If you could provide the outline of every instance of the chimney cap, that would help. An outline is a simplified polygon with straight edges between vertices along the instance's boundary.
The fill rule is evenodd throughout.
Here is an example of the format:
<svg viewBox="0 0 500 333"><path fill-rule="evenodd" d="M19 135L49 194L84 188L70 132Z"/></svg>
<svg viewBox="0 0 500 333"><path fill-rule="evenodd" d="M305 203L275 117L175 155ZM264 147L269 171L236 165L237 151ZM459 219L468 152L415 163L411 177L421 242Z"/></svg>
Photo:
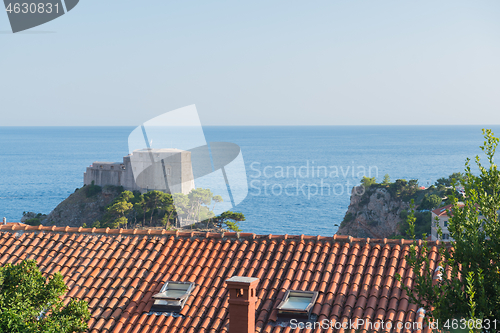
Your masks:
<svg viewBox="0 0 500 333"><path fill-rule="evenodd" d="M254 282L259 280L258 278L250 277L249 277L234 276L229 279L225 281L227 282L240 283L245 283L250 284Z"/></svg>

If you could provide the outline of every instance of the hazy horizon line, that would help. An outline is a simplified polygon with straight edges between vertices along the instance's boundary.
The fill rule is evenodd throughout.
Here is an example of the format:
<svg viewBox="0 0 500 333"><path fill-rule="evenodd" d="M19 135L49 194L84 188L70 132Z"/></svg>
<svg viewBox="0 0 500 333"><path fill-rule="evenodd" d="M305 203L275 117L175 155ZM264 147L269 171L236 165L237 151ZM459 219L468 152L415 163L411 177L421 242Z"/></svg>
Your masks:
<svg viewBox="0 0 500 333"><path fill-rule="evenodd" d="M395 127L399 126L418 127L448 126L463 127L468 127L495 126L499 126L500 124L386 124L370 125L362 124L350 125L345 124L341 125L201 125L204 127ZM36 127L40 128L47 127L118 127L136 127L139 125L0 125L0 128L6 128L23 127L21 128ZM174 126L177 127L191 127L189 126Z"/></svg>

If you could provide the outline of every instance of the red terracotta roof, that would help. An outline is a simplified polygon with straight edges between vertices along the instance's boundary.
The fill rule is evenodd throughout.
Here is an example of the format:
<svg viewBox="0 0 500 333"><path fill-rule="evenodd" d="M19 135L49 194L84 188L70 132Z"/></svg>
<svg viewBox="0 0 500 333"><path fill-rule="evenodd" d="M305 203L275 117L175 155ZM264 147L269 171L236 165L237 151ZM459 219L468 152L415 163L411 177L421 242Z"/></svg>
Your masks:
<svg viewBox="0 0 500 333"><path fill-rule="evenodd" d="M134 332L203 333L228 332L228 298L225 280L233 276L259 277L256 310L256 331L270 333L307 332L332 332L332 330L295 330L275 322L277 318L276 306L280 303L287 289L317 291L319 295L311 313L319 321L327 319L343 322L355 318L369 319L373 323L383 321L387 323L422 321L414 304L409 304L408 297L395 277L396 272L402 276L403 283L412 286L413 276L404 258L409 250L410 240L372 240L333 235L334 237L273 235L261 236L249 233L185 233L161 230L86 229L82 228L2 225L0 229L0 265L26 259L35 259L44 273L51 274L61 272L69 289L67 295L88 301L92 317L89 323L89 332ZM152 297L168 280L196 282L197 286L180 313L169 314L151 313ZM438 241L429 243L432 247L431 264L435 266ZM397 329L393 332L407 332Z"/></svg>
<svg viewBox="0 0 500 333"><path fill-rule="evenodd" d="M448 205L434 209L433 211L432 209L432 213L436 214L438 216L447 216L447 210L451 210L453 206L453 204L450 204ZM460 206L463 206L463 204L459 203Z"/></svg>

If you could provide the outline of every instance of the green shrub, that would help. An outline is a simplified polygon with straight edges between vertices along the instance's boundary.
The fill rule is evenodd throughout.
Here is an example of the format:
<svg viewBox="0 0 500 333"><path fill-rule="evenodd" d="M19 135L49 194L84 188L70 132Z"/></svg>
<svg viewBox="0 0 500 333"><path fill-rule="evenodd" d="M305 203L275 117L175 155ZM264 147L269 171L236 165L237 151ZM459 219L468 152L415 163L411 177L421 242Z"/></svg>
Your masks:
<svg viewBox="0 0 500 333"><path fill-rule="evenodd" d="M345 216L343 220L343 222L352 222L350 221L354 220L354 215L350 212L348 212Z"/></svg>
<svg viewBox="0 0 500 333"><path fill-rule="evenodd" d="M460 184L464 182L465 175L463 173L459 172L454 172L456 173L453 173L446 178L445 177L441 178L438 179L435 183L436 186L440 185L447 186L451 186L454 179L456 182L456 183Z"/></svg>
<svg viewBox="0 0 500 333"><path fill-rule="evenodd" d="M37 226L41 224L41 222L46 215L40 213L36 214L31 212L23 212L23 216L27 218L26 219L24 223L33 226Z"/></svg>
<svg viewBox="0 0 500 333"><path fill-rule="evenodd" d="M431 212L415 212L414 217L416 218L415 225L415 234L417 239L422 239L424 234L429 234L431 227L432 219ZM404 220L400 228L400 232L402 235L406 235L406 233L409 229L409 224L407 220L409 212L405 210L400 213L400 217Z"/></svg>
<svg viewBox="0 0 500 333"><path fill-rule="evenodd" d="M367 189L371 186L377 183L375 177L371 177L371 178L364 176L363 177L361 181L361 184Z"/></svg>
<svg viewBox="0 0 500 333"><path fill-rule="evenodd" d="M125 191L123 187L124 186L107 185L102 188L106 191L111 192L118 192L120 194Z"/></svg>
<svg viewBox="0 0 500 333"><path fill-rule="evenodd" d="M439 207L440 204L442 200L438 195L434 194L430 195L426 194L423 199L419 207L419 209L426 209L430 210Z"/></svg>
<svg viewBox="0 0 500 333"><path fill-rule="evenodd" d="M31 218L33 219L29 219L25 221L25 225L26 224L33 226L37 226L41 224L41 222L40 218Z"/></svg>
<svg viewBox="0 0 500 333"><path fill-rule="evenodd" d="M89 198L94 196L101 192L102 190L101 186L95 185L94 181L92 181L91 185L89 185L85 187L86 193L86 197Z"/></svg>

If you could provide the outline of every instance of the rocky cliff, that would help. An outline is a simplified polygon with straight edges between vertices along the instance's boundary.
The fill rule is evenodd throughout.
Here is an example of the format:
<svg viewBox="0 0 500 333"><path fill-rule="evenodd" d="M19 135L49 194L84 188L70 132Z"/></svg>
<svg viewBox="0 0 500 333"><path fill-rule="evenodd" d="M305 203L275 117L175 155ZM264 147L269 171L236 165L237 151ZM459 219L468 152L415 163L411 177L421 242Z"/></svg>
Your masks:
<svg viewBox="0 0 500 333"><path fill-rule="evenodd" d="M409 204L403 201L399 198L393 197L386 187L370 187L365 191L364 186L357 186L352 189L349 207L337 233L340 235L350 235L354 237L385 238L399 234L399 227L402 221L400 215L401 211L409 209Z"/></svg>
<svg viewBox="0 0 500 333"><path fill-rule="evenodd" d="M111 203L121 192L121 188L113 186L106 186L95 193L89 193L90 186L85 186L76 191L58 205L42 222L43 225L56 226L80 227L85 223L88 228L97 220L101 220L105 212L105 207Z"/></svg>

